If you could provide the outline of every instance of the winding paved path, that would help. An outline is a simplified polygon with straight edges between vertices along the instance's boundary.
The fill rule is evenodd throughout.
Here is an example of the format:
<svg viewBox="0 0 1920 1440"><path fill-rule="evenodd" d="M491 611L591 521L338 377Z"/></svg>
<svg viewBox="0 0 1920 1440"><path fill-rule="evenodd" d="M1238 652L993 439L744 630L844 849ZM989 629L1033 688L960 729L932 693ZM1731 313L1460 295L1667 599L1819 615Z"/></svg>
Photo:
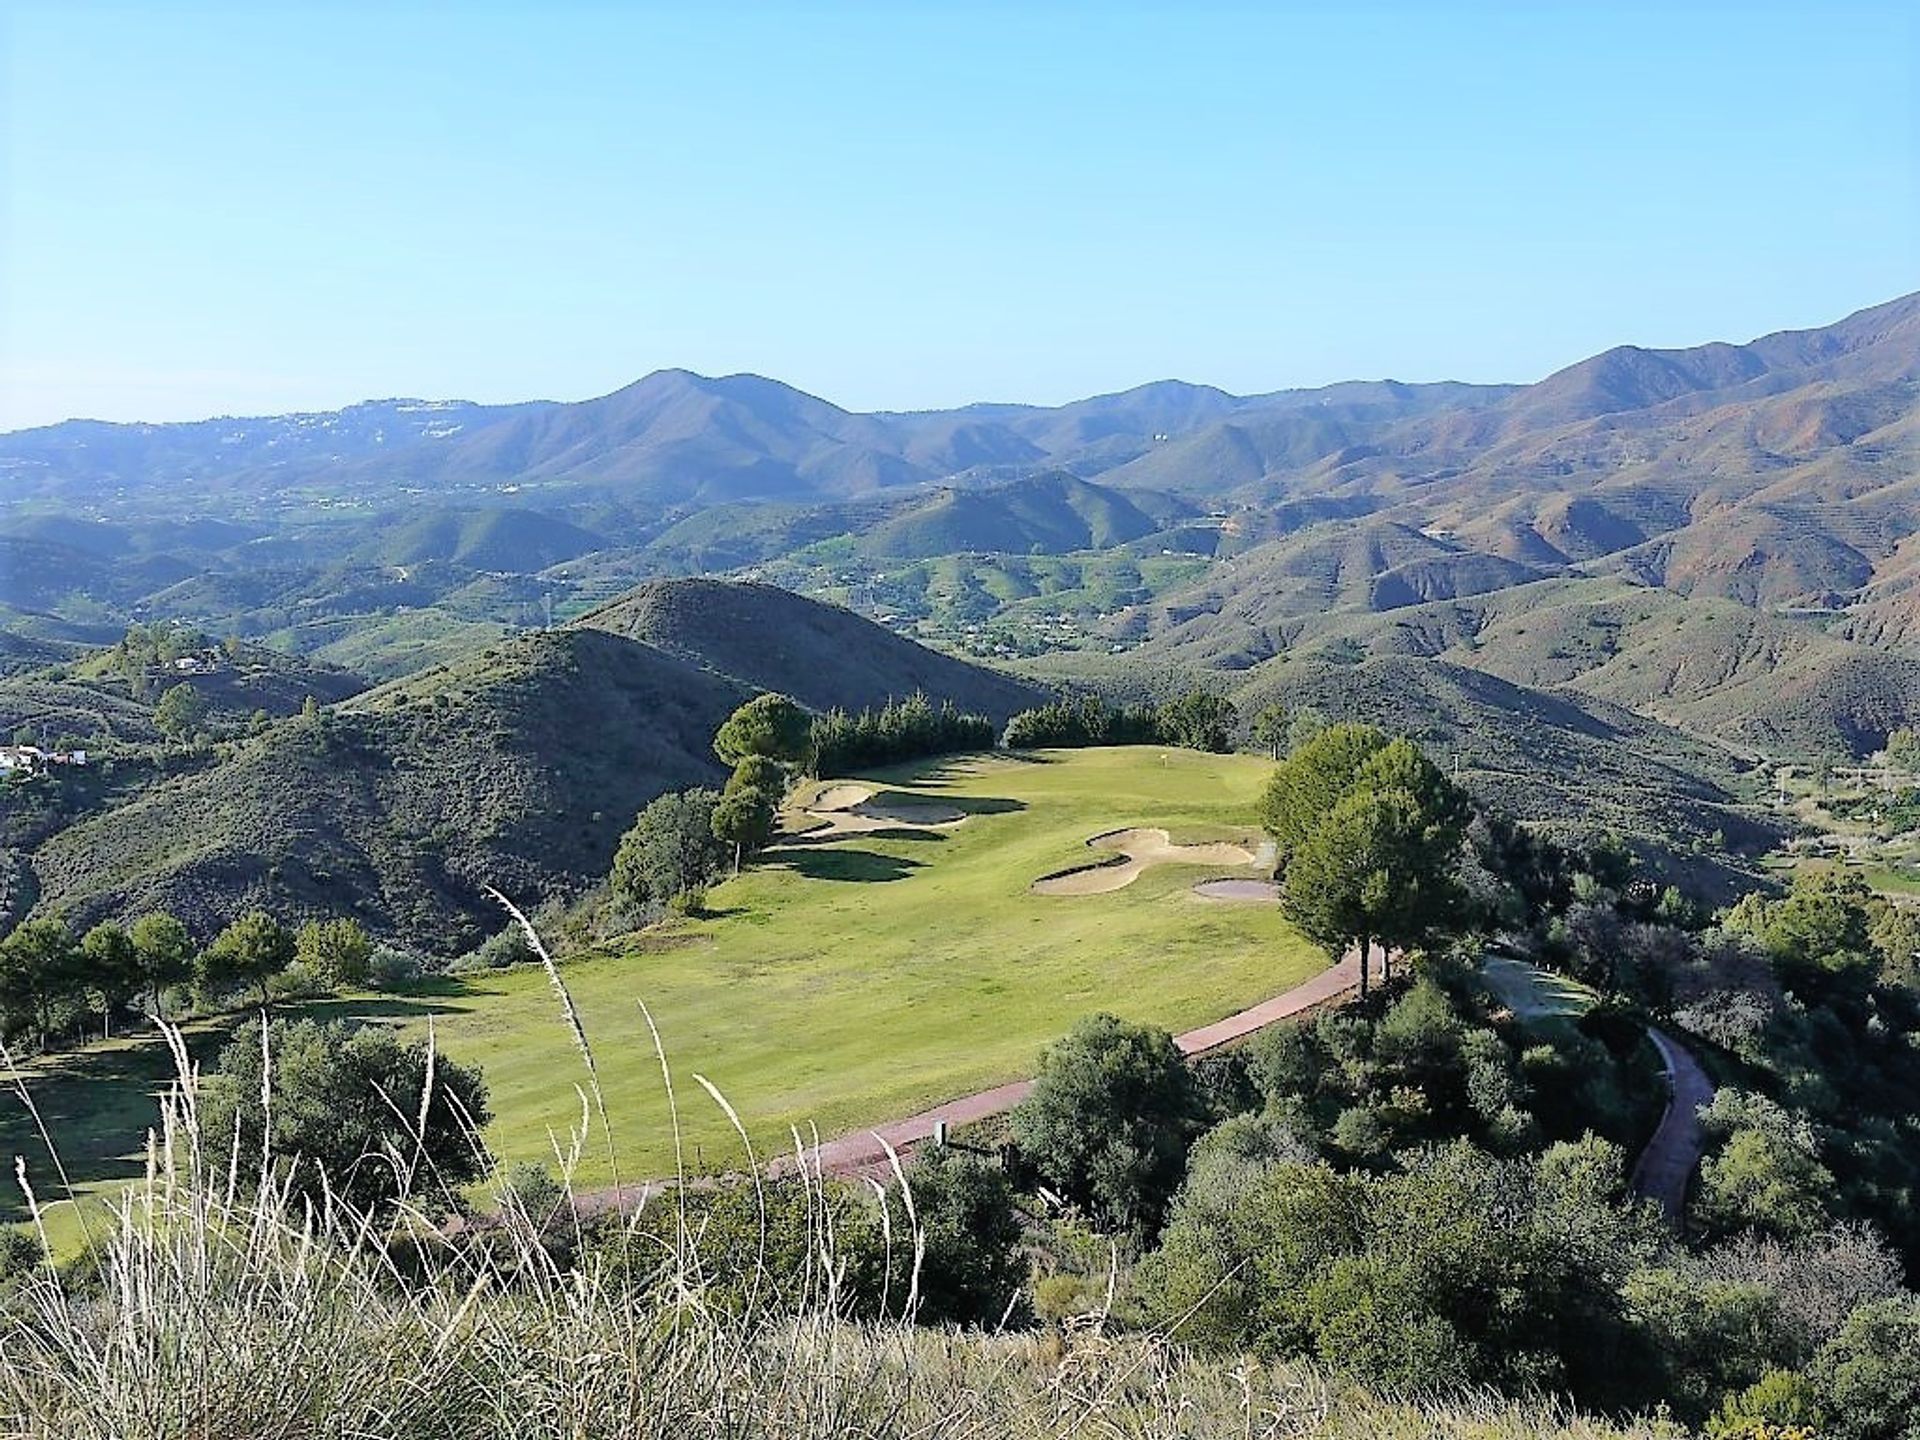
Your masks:
<svg viewBox="0 0 1920 1440"><path fill-rule="evenodd" d="M1630 1181L1631 1192L1658 1201L1676 1226L1682 1221L1691 1176L1700 1159L1704 1137L1697 1110L1713 1101L1716 1089L1695 1059L1687 1050L1658 1027L1648 1026L1646 1032L1660 1053L1671 1097L1660 1123L1636 1163Z"/></svg>
<svg viewBox="0 0 1920 1440"><path fill-rule="evenodd" d="M816 1153L821 1171L838 1176L883 1175L891 1169L885 1152L888 1144L904 1158L913 1148L932 1138L941 1123L953 1128L1009 1112L1032 1091L1032 1080L1021 1080L969 1095L870 1130L842 1136L822 1144ZM1351 952L1338 963L1291 990L1221 1020L1174 1037L1177 1047L1188 1057L1202 1055L1250 1035L1278 1021L1299 1015L1342 996L1359 985L1358 958ZM782 1156L767 1166L771 1175L790 1173L796 1164L794 1156ZM1376 946L1375 969L1379 970L1383 957Z"/></svg>
<svg viewBox="0 0 1920 1440"><path fill-rule="evenodd" d="M931 1139L942 1122L951 1129L1011 1111L1032 1090L1032 1080L1019 1080L943 1103L931 1109L870 1129L833 1138L807 1154L810 1169L816 1158L821 1172L843 1178L866 1176L883 1179L891 1172L887 1145L904 1159L918 1146ZM1233 1015L1174 1037L1183 1055L1192 1058L1216 1050L1279 1021L1299 1015L1340 998L1359 985L1358 955L1350 951L1340 962L1290 990ZM575 1196L575 1208L584 1215L631 1206L664 1189L669 1181L647 1180ZM793 1174L799 1161L791 1153L774 1156L764 1167L770 1179ZM1385 953L1376 945L1370 975L1377 977L1385 964Z"/></svg>

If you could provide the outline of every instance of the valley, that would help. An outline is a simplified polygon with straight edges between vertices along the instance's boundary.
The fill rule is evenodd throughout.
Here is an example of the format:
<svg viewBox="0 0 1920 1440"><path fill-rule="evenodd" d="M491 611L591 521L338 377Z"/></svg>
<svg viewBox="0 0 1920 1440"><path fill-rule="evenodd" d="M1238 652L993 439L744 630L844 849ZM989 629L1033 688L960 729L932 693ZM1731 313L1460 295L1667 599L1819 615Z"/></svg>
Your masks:
<svg viewBox="0 0 1920 1440"><path fill-rule="evenodd" d="M76 1284L102 1247L219 1234L224 1220L152 1227L114 1204L205 1206L208 1144L228 1156L225 1203L272 1233L316 1212L396 1274L596 1275L655 1307L692 1293L721 1316L895 1319L894 1266L930 1284L916 1321L1171 1336L1201 1355L1273 1346L1365 1384L1569 1396L1611 1414L1669 1403L1690 1422L1767 1398L1774 1373L1818 1395L1848 1317L1911 1303L1915 1009L1920 987L1920 644L1910 572L1920 534L1920 296L1822 328L1682 351L1612 350L1528 386L1353 384L1248 397L1171 381L1066 405L858 415L764 378L663 371L596 401L499 406L385 400L334 413L176 426L61 425L0 439L0 994L13 1092L0 1132L33 1187L2 1186L0 1244L50 1250L52 1285ZM1827 1319L1751 1325L1715 1369L1669 1370L1729 1304L1793 1305L1791 1273L1822 1272ZM826 1234L854 1255L824 1302L805 1290ZM914 1142L898 1172L870 1129ZM494 892L531 914L538 956Z"/></svg>

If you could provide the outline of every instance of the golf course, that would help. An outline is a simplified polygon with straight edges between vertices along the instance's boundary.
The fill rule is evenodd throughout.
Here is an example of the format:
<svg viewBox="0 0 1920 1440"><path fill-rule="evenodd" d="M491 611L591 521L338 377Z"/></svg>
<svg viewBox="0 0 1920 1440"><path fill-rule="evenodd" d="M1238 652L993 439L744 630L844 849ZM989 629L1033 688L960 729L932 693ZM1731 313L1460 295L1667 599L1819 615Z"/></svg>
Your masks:
<svg viewBox="0 0 1920 1440"><path fill-rule="evenodd" d="M691 1078L704 1075L738 1112L760 1154L792 1146L791 1130L833 1136L1032 1072L1040 1049L1087 1013L1103 1010L1177 1031L1216 1019L1293 986L1329 963L1267 904L1218 904L1193 893L1210 878L1258 878L1256 802L1271 765L1258 757L1134 747L966 757L803 784L783 820L783 837L742 874L711 889L703 909L563 961L561 973L592 1051L622 1181L672 1172L675 1134L643 1003L651 1013L674 1071L687 1164L708 1173L740 1168L745 1158L730 1121ZM425 982L415 990L286 1007L288 1011L393 1024L484 1072L494 1118L485 1137L502 1161L550 1160L580 1117L587 1072L545 971L523 967ZM95 1193L138 1174L150 1099L170 1073L164 1046L144 1039L57 1060L27 1081L46 1112L100 1118L70 1143L53 1127L78 1190ZM1122 830L1166 831L1121 887L1065 894L1035 890L1035 881L1122 858L1091 843ZM27 1159L44 1201L60 1193L44 1151L12 1098L0 1140ZM576 1183L589 1188L612 1179L607 1147L597 1134L583 1150ZM220 1040L218 1024L199 1027L197 1050L210 1055Z"/></svg>

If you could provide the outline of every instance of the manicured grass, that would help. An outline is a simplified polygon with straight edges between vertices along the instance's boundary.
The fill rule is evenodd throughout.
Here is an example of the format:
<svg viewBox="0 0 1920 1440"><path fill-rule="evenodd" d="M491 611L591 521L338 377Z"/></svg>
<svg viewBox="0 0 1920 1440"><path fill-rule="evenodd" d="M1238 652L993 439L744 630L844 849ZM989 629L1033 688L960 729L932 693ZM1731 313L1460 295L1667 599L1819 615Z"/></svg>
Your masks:
<svg viewBox="0 0 1920 1440"><path fill-rule="evenodd" d="M761 1151L791 1146L789 1127L817 1126L824 1138L1032 1072L1040 1050L1085 1014L1104 1010L1178 1031L1219 1018L1303 980L1328 962L1268 905L1226 905L1194 899L1189 886L1219 870L1163 865L1121 891L1086 897L1037 897L1027 889L1035 878L1094 858L1083 842L1098 832L1139 824L1167 828L1177 842L1257 839L1254 805L1270 765L1258 759L1146 747L969 759L873 775L869 782L969 812L962 825L935 830L904 829L778 847L746 874L713 889L705 918L678 922L562 967L599 1065L623 1179L672 1173L673 1145L659 1066L639 1003L651 1009L675 1070L689 1165L713 1171L742 1162L730 1125L690 1077L700 1071L736 1106ZM357 997L301 1009L389 1023L423 1036L430 1016L440 1049L485 1071L496 1117L487 1138L505 1159L550 1158L553 1138L578 1120L585 1073L544 972L523 969L444 983L409 997ZM93 1189L138 1175L143 1137L170 1069L164 1046L146 1042L94 1075L106 1052L74 1058L79 1071L37 1077L35 1097L73 1120L54 1132L75 1179ZM0 1135L13 1153L38 1151L14 1101L0 1100ZM598 1136L584 1153L581 1183L603 1183L609 1168Z"/></svg>
<svg viewBox="0 0 1920 1440"><path fill-rule="evenodd" d="M1489 954L1482 961L1482 975L1490 989L1522 1020L1576 1020L1594 1005L1597 997L1592 989L1568 977L1508 956Z"/></svg>
<svg viewBox="0 0 1920 1440"><path fill-rule="evenodd" d="M1911 864L1897 870L1891 865L1869 865L1862 870L1869 885L1875 890L1888 895L1920 898L1920 871Z"/></svg>
<svg viewBox="0 0 1920 1440"><path fill-rule="evenodd" d="M114 1182L136 1179L141 1171L135 1147L156 1116L157 1099L174 1068L164 1047L144 1040L93 1046L82 1052L52 1058L27 1066L26 1075L30 1094L69 1171L77 1178ZM10 1174L15 1156L26 1160L30 1182L43 1203L57 1200L62 1192L48 1152L13 1084L16 1077L9 1073L5 1095L0 1096L0 1147L4 1147L7 1181L0 1188L0 1220L17 1221L27 1218L24 1198Z"/></svg>
<svg viewBox="0 0 1920 1440"><path fill-rule="evenodd" d="M750 873L711 892L712 918L686 922L606 957L569 964L564 972L593 1046L626 1174L659 1174L672 1157L660 1072L638 1002L651 1008L677 1075L689 1160L711 1170L740 1161L726 1121L687 1077L703 1072L739 1110L759 1146L790 1146L789 1127L817 1125L822 1136L870 1124L1031 1072L1041 1048L1085 1014L1102 1010L1180 1030L1218 1018L1303 980L1327 962L1268 906L1208 904L1188 892L1210 870L1168 865L1109 895L1052 899L1028 893L1032 879L1087 860L1086 838L1123 825L1163 825L1179 840L1253 838L1255 800L1270 766L1256 759L1140 748L1050 753L1038 760L978 759L874 777L882 784L971 812L964 824L943 831L897 831L775 849ZM446 1052L484 1067L499 1116L488 1138L507 1157L538 1157L579 1111L573 1087L583 1078L543 975L521 970L471 982L460 1011L436 1022ZM601 1157L588 1153L589 1180L603 1175Z"/></svg>
<svg viewBox="0 0 1920 1440"><path fill-rule="evenodd" d="M1882 851L1882 860L1878 862L1871 860L1861 863L1820 858L1792 859L1785 861L1781 867L1790 873L1796 873L1803 870L1816 873L1837 868L1856 870L1874 891L1895 899L1920 898L1920 871L1913 860L1900 861L1889 849Z"/></svg>

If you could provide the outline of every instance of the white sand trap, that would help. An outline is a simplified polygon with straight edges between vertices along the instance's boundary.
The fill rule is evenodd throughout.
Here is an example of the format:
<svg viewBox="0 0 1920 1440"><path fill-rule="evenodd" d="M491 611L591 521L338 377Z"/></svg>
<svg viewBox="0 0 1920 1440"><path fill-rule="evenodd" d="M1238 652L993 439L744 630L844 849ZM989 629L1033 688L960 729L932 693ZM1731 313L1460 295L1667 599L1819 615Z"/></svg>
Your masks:
<svg viewBox="0 0 1920 1440"><path fill-rule="evenodd" d="M824 788L805 809L815 812L847 811L872 798L874 792L866 787L849 784L837 784Z"/></svg>
<svg viewBox="0 0 1920 1440"><path fill-rule="evenodd" d="M1271 881L1231 878L1220 878L1201 882L1192 887L1193 894L1202 899L1214 902L1240 903L1275 902L1279 899L1279 886Z"/></svg>
<svg viewBox="0 0 1920 1440"><path fill-rule="evenodd" d="M1237 845L1221 843L1181 846L1173 844L1167 831L1156 828L1133 828L1097 835L1086 843L1092 848L1117 852L1121 858L1044 877L1032 883L1033 892L1045 895L1081 896L1113 892L1130 884L1150 866L1169 863L1215 866L1238 866L1254 864L1254 854Z"/></svg>
<svg viewBox="0 0 1920 1440"><path fill-rule="evenodd" d="M951 806L912 797L878 798L870 788L854 785L835 785L823 790L813 803L801 811L802 818L810 823L804 833L820 838L864 834L902 828L942 828L957 825L967 818L967 813Z"/></svg>
<svg viewBox="0 0 1920 1440"><path fill-rule="evenodd" d="M855 813L878 821L915 826L939 826L956 824L967 818L966 812L937 802L908 799L889 800L876 798L864 801L853 807Z"/></svg>

